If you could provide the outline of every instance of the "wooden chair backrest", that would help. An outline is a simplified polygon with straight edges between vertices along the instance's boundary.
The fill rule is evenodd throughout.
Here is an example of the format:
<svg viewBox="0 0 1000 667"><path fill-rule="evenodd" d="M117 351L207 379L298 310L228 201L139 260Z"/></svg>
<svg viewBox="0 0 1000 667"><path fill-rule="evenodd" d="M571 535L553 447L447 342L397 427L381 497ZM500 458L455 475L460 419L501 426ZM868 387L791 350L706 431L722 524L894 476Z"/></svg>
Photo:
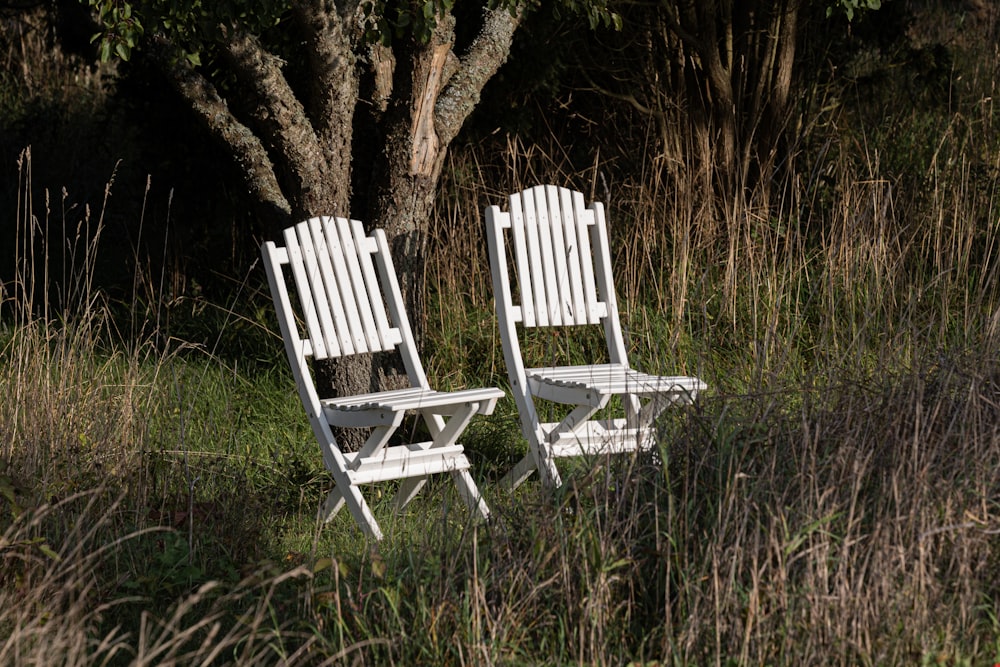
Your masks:
<svg viewBox="0 0 1000 667"><path fill-rule="evenodd" d="M628 364L614 286L607 228L603 204L597 201L585 207L582 193L562 187L544 184L510 195L508 213L493 205L486 209L487 235L498 317L508 370L523 368L515 324L519 323L526 328L601 324L610 363Z"/></svg>
<svg viewBox="0 0 1000 667"><path fill-rule="evenodd" d="M384 294L379 278L391 264L386 243L378 243L378 236L367 237L360 221L334 217L316 217L287 228L284 233L286 254L278 260L289 265L294 280L305 328L301 341L304 355L321 359L392 350L403 341L402 323L393 320L402 315L391 300L398 297L398 288L394 283L386 287L391 294ZM386 310L387 296L390 300L390 311ZM292 308L289 301L284 307Z"/></svg>
<svg viewBox="0 0 1000 667"><path fill-rule="evenodd" d="M598 324L616 308L613 286L610 281L610 260L603 206L599 202L586 207L582 194L562 187L549 185L534 187L509 196L509 215L510 229L508 235L520 302L516 304L512 293L513 319L528 327Z"/></svg>

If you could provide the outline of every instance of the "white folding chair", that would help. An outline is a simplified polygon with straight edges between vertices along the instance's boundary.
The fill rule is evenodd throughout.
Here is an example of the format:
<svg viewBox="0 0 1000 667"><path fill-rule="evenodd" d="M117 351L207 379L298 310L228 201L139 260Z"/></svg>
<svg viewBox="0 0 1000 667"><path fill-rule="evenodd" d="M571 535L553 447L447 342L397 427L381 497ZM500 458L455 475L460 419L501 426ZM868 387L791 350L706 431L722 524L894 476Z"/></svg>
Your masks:
<svg viewBox="0 0 1000 667"><path fill-rule="evenodd" d="M383 535L358 486L363 484L402 479L395 503L400 508L410 501L433 473L450 472L468 507L485 519L490 512L469 472L469 463L458 438L476 414L490 414L503 391L493 388L441 392L431 389L417 353L385 235L380 229L367 236L360 221L318 216L284 230L285 248L264 242L262 253L286 351L301 399L335 484L323 508L328 521L345 505L364 532L378 541ZM308 361L395 350L401 355L410 388L320 399ZM421 415L431 436L429 441L388 446L389 440L409 410ZM358 452L341 451L330 427L372 427L371 434ZM286 274L290 274L303 326L296 318Z"/></svg>
<svg viewBox="0 0 1000 667"><path fill-rule="evenodd" d="M514 488L537 469L545 486L557 486L562 482L554 460L563 457L633 451L654 446L652 423L667 405L691 402L706 385L696 377L649 375L629 366L615 295L604 208L600 202L585 206L582 193L550 185L531 188L509 197L509 212L492 205L486 209L487 235L496 309L506 365L529 452L501 483ZM525 367L517 324L522 328L600 325L607 343L608 364ZM563 420L547 423L540 421L536 398L570 406ZM592 418L615 396L622 397L624 417Z"/></svg>

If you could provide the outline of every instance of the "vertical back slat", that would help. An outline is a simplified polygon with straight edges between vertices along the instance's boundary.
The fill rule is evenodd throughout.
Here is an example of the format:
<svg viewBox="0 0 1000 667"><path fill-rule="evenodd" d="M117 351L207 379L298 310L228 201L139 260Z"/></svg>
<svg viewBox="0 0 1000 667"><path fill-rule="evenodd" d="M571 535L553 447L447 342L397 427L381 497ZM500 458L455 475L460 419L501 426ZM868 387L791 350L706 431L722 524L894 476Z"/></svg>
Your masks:
<svg viewBox="0 0 1000 667"><path fill-rule="evenodd" d="M355 353L355 347L350 336L347 319L336 272L339 262L331 261L331 252L327 240L330 236L323 230L323 218L313 218L302 225L307 225L311 238L311 244L315 249L316 257L325 288L325 293L322 299L317 294L316 301L319 313L327 312L333 328L333 337L337 342L341 354L348 355Z"/></svg>
<svg viewBox="0 0 1000 667"><path fill-rule="evenodd" d="M544 285L548 319L546 325L558 325L562 323L561 313L559 307L559 294L554 251L552 241L552 232L549 218L544 186L535 186L527 199L533 200L534 214L537 226L540 249L541 269L541 274Z"/></svg>
<svg viewBox="0 0 1000 667"><path fill-rule="evenodd" d="M324 333L321 325L309 279L308 270L302 248L299 242L297 227L290 227L283 232L291 271L296 287L306 326L306 331L316 359L323 359L333 356L339 356L340 350L336 342L336 337L332 338L332 347L327 345L328 341Z"/></svg>
<svg viewBox="0 0 1000 667"><path fill-rule="evenodd" d="M571 284L568 266L568 248L564 234L564 230L560 204L559 189L555 186L549 185L539 189L544 193L545 206L547 210L547 216L551 233L555 277L555 290L557 295L553 310L558 314L557 324L573 324L573 310Z"/></svg>
<svg viewBox="0 0 1000 667"><path fill-rule="evenodd" d="M601 254L595 246L602 236L596 229L595 209L586 206L582 193L550 185L531 188L509 197L510 211L511 243L521 301L518 318L525 327L583 324L600 324L609 311L596 282L602 267L594 267Z"/></svg>
<svg viewBox="0 0 1000 667"><path fill-rule="evenodd" d="M339 265L338 278L339 297L344 301L349 335L356 352L372 352L366 337L361 313L365 308L364 304L359 303L357 283L362 280L358 264L357 251L346 220L342 218L327 217L324 224L327 234L327 239L335 265Z"/></svg>
<svg viewBox="0 0 1000 667"><path fill-rule="evenodd" d="M307 338L302 339L303 346L317 359L360 353L392 350L403 340L400 331L390 319L372 255L380 250L374 238L367 237L361 222L331 217L318 217L297 224L284 230L285 253L302 311Z"/></svg>
<svg viewBox="0 0 1000 667"><path fill-rule="evenodd" d="M580 243L582 279L586 304L587 321L592 324L597 324L607 314L607 309L601 301L596 288L594 269L594 263L595 257L591 242L592 235L596 222L593 211L586 207L582 193L573 192L573 204L574 216L577 222L577 237Z"/></svg>
<svg viewBox="0 0 1000 667"><path fill-rule="evenodd" d="M336 329L333 322L329 306L327 290L319 264L316 241L312 235L307 221L295 225L305 273L312 294L314 307L320 326L320 332L327 345L328 350L337 347ZM341 345L340 353L346 352Z"/></svg>
<svg viewBox="0 0 1000 667"><path fill-rule="evenodd" d="M570 305L571 321L575 324L587 324L588 320L582 277L580 246L578 237L576 220L572 199L572 192L566 188L559 188L558 194L560 202L559 209L562 217L561 221L566 247L566 256L570 289L571 307Z"/></svg>
<svg viewBox="0 0 1000 667"><path fill-rule="evenodd" d="M333 320L336 327L336 339L338 347L337 356L344 354L353 354L365 349L358 349L351 334L350 325L351 311L354 305L348 288L347 292L348 298L345 298L345 284L349 284L349 278L344 268L344 253L336 234L331 232L327 224L328 218L315 218L311 221L317 228L318 234L322 234L325 246L325 253L330 264L333 279L328 285L327 293L324 297L334 315Z"/></svg>
<svg viewBox="0 0 1000 667"><path fill-rule="evenodd" d="M535 221L533 202L531 196L511 196L512 224L515 230L520 228L522 232L521 246L523 250L518 250L519 276L519 285L521 293L522 306L526 306L531 316L525 318L525 326L542 326L548 324L545 290L542 275L537 225ZM515 243L518 236L515 232Z"/></svg>
<svg viewBox="0 0 1000 667"><path fill-rule="evenodd" d="M359 253L360 268L366 288L367 311L370 321L366 320L366 328L371 326L371 335L376 339L372 347L387 351L393 349L402 341L401 331L390 320L387 314L384 295L379 283L372 254L382 252L375 238L366 237L361 221L353 220L350 222ZM384 252L388 252L387 245ZM382 261L392 260L387 258Z"/></svg>

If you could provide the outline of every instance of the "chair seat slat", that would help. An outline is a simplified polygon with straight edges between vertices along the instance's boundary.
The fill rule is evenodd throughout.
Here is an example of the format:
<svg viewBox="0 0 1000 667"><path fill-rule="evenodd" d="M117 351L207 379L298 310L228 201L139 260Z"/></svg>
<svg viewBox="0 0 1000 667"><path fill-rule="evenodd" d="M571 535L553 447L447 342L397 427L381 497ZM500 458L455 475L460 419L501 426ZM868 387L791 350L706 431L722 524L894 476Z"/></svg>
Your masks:
<svg viewBox="0 0 1000 667"><path fill-rule="evenodd" d="M331 409L349 411L374 410L385 410L396 411L457 405L466 403L495 401L503 396L503 392L498 389L478 389L443 392L421 388L409 388L405 389L385 391L334 399L327 399L323 401L324 406Z"/></svg>
<svg viewBox="0 0 1000 667"><path fill-rule="evenodd" d="M546 369L527 369L528 379L568 388L588 389L603 394L620 394L624 393L643 394L678 392L695 393L705 388L705 384L696 378L684 376L662 376L643 373L635 370L608 365L589 367L576 367L572 372L569 368Z"/></svg>
<svg viewBox="0 0 1000 667"><path fill-rule="evenodd" d="M596 218L593 211L586 206L581 193L574 192L571 196L577 229L577 236L580 244L581 264L581 274L587 311L587 321L591 324L597 324L610 314L606 305L599 295L596 282L594 259L592 243L593 233L597 225Z"/></svg>

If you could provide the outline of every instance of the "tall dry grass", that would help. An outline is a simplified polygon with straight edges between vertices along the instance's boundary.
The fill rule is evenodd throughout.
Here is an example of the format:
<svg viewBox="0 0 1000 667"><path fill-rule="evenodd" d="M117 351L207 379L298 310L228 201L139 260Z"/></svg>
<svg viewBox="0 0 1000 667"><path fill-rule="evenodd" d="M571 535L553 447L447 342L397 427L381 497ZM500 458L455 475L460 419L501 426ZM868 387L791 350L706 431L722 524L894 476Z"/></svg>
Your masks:
<svg viewBox="0 0 1000 667"><path fill-rule="evenodd" d="M428 317L439 367L456 368L455 351L475 367L462 371L503 384L506 378L495 329L481 311L492 308L481 212L524 187L549 182L573 187L608 206L618 289L635 363L658 372L695 372L711 385L695 409L663 423L662 458L620 471L615 467L580 473L552 513L533 505L512 509L514 527L492 546L508 587L485 593L483 626L494 629L491 663L507 657L496 648L552 641L560 662L615 664L640 659L676 664L991 664L1000 658L1000 541L1000 277L998 273L997 148L991 101L985 98L928 140L937 146L929 170L901 178L883 168L880 149L843 130L820 139L807 173L784 188L781 198L748 196L726 208L722 219L710 219L694 185L651 160L641 173L614 181L595 148L593 165L575 166L558 146L507 144L501 150L454 153L449 194L441 203L428 287L441 293ZM493 431L518 430L517 422L503 413L493 418ZM831 127L851 119L834 115L819 124Z"/></svg>
<svg viewBox="0 0 1000 667"><path fill-rule="evenodd" d="M966 169L949 170L917 203L900 196L874 164L854 181L847 153L824 167L843 183L827 217L792 218L790 212L744 214L716 225L720 243L677 239L698 203L660 181L615 183L602 176L600 163L577 174L539 150L509 145L509 174L524 174L486 190L475 184L494 182L472 156L455 155L455 174L466 173L440 210L455 222L432 257L463 256L461 274L442 263L431 274L448 298L433 302L434 372L457 383L472 376L504 382L479 237L463 225L505 192L539 181L568 182L609 200L621 291L636 361L658 370L693 369L713 386L694 407L663 420L659 455L630 460L582 462L552 497L530 484L508 496L488 484L520 443L511 406L477 425L470 443L497 519L487 527L470 527L440 488L392 523L390 543L372 551L358 542L352 524L317 529L312 516L327 486L307 470L270 482L263 471L299 465L273 449L239 458L233 449L197 451L187 439L203 428L207 439L245 443L248 431L211 425L220 415L191 409L173 396L185 381L162 337L124 338L89 276L101 229L100 215L59 226L56 238L81 239L65 268L79 298L65 299L44 280L65 269L26 260L45 257L47 216L26 200L19 279L3 294L3 390L0 524L2 661L11 663L118 664L629 664L986 664L1000 657L998 538L1000 531L1000 363L996 355L996 294L992 193ZM288 447L302 437L301 416L276 412L265 436ZM206 499L200 495L211 468L194 460L214 456L233 483ZM196 382L198 404L214 402L244 420L221 385ZM206 570L205 554L240 566L232 576ZM176 410L186 419L165 444L162 420ZM673 216L673 234L656 233L654 222ZM803 196L785 210L803 213ZM173 477L155 470L173 461Z"/></svg>
<svg viewBox="0 0 1000 667"><path fill-rule="evenodd" d="M0 393L5 397L0 414L0 664L70 665L295 664L325 642L322 637L293 629L287 609L298 609L301 587L310 585L311 570L293 563L282 567L245 561L236 576L213 578L203 564L205 534L242 536L228 507L196 523L193 511L197 480L206 486L205 471L189 460L199 454L181 431L170 444L185 455L181 466L173 462L162 432L172 413L188 412L187 397L170 398L178 389L177 342L163 348L159 331L139 339L122 336L122 324L93 279L105 211L81 211L77 219L58 209L45 192L43 204L33 200L30 149L21 154L15 280L0 287ZM189 497L178 503L175 490L188 484Z"/></svg>
<svg viewBox="0 0 1000 667"><path fill-rule="evenodd" d="M551 498L530 485L509 497L487 487L497 520L477 529L442 511L440 490L396 522L390 544L372 553L329 527L314 534L308 521L297 524L305 547L292 562L234 582L174 573L130 589L147 571L191 564L183 549L178 563L164 560L189 534L139 519L159 500L141 464L160 395L175 388L160 353L116 339L99 299L89 299L92 320L46 316L25 302L5 337L4 391L15 398L0 418L5 450L0 625L6 631L0 654L9 663L237 664L624 664L631 661L682 664L983 664L998 657L997 568L1000 373L988 325L997 308L992 288L977 280L917 282L911 276L938 275L917 260L959 261L943 238L932 255L909 255L915 275L895 266L869 267L861 258L888 257L868 235L890 220L859 227L867 236L841 240L832 232L771 266L772 277L748 260L748 279L734 283L735 299L698 308L693 296L680 315L642 305L642 289L628 297L631 341L643 365L696 368L714 387L696 406L663 422L661 455L616 463L582 462L565 488ZM486 296L466 281L468 312L447 319L462 324L463 373L501 373ZM514 447L515 416L503 410L472 445ZM970 304L943 326L932 316L945 304ZM688 258L689 265L713 281L727 269ZM862 183L851 195L867 194L875 212L891 211ZM931 301L898 298L916 289ZM959 298L966 284L986 291ZM764 303L747 311L754 291ZM260 515L288 509L275 502ZM985 259L969 251L969 267ZM787 290L811 287L805 298Z"/></svg>

